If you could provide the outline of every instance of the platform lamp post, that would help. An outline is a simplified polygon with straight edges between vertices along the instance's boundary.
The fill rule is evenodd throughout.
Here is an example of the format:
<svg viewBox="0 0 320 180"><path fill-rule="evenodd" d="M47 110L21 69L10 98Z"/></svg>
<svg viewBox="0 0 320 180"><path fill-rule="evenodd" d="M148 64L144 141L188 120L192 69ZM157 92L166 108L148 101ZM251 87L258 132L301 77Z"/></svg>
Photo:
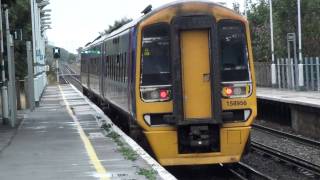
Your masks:
<svg viewBox="0 0 320 180"><path fill-rule="evenodd" d="M2 80L1 78L2 83L1 90L2 112L2 117L3 123L5 123L7 122L9 118L8 101L8 93L7 89L5 72L4 59L4 50L3 33L3 28L2 23L3 25L2 18L2 4L1 0L0 1L0 43L1 49L0 56L1 66L1 70Z"/></svg>
<svg viewBox="0 0 320 180"><path fill-rule="evenodd" d="M271 48L271 54L272 58L271 71L271 77L272 87L276 87L277 82L276 77L276 69L274 53L274 41L273 28L273 24L272 7L272 0L269 0L270 12L269 10L270 20L270 28L271 36L270 34Z"/></svg>
<svg viewBox="0 0 320 180"><path fill-rule="evenodd" d="M17 103L15 80L16 82L15 73L14 53L14 47L13 38L11 34L10 35L9 16L9 10L7 5L4 10L5 14L6 37L7 41L7 52L8 72L8 99L9 115L10 123L11 127L15 127L16 123L17 106L16 101Z"/></svg>
<svg viewBox="0 0 320 180"><path fill-rule="evenodd" d="M299 61L298 68L299 74L298 72L299 78L299 90L303 90L304 88L304 74L302 54L302 48L301 35L302 37L301 32L301 8L300 4L301 0L297 0L298 19L298 36L299 50L298 48L299 56Z"/></svg>

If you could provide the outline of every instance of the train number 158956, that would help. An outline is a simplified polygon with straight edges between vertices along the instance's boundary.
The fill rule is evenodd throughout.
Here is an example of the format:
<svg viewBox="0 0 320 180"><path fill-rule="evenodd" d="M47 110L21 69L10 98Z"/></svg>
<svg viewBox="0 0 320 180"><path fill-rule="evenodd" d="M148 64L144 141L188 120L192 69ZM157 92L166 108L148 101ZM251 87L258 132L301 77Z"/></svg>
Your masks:
<svg viewBox="0 0 320 180"><path fill-rule="evenodd" d="M225 102L227 103L227 106L243 106L247 105L247 102L243 100L242 101L236 100L234 101L229 101Z"/></svg>

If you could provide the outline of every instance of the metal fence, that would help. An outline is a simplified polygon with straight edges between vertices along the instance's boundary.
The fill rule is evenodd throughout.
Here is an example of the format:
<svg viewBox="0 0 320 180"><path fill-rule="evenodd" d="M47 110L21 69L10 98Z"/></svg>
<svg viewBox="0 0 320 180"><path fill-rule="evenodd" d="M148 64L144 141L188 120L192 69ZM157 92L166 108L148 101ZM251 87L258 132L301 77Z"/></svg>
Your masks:
<svg viewBox="0 0 320 180"><path fill-rule="evenodd" d="M255 69L256 82L257 86L262 87L272 87L271 78L271 63L261 62L256 62L254 63Z"/></svg>
<svg viewBox="0 0 320 180"><path fill-rule="evenodd" d="M307 90L309 90L320 91L320 61L319 57L315 57L317 58L308 58L304 60L306 60L305 65L305 82Z"/></svg>
<svg viewBox="0 0 320 180"><path fill-rule="evenodd" d="M294 63L293 59L283 58L277 58L276 61L276 83L277 81L276 87L278 88L285 89L298 90L298 64ZM314 91L320 91L320 57L305 57L302 62L303 66L303 73L304 85L303 90ZM266 63L256 62L255 67L257 86L262 87L272 87L271 78L271 63Z"/></svg>

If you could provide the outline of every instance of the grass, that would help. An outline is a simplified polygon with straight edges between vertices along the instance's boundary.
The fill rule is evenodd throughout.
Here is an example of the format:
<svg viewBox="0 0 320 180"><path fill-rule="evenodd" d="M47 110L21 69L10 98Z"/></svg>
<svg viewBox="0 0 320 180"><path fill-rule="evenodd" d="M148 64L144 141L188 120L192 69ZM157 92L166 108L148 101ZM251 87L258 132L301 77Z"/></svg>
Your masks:
<svg viewBox="0 0 320 180"><path fill-rule="evenodd" d="M150 170L144 168L140 168L138 172L139 175L143 175L144 176L149 180L156 180L156 171L152 169Z"/></svg>
<svg viewBox="0 0 320 180"><path fill-rule="evenodd" d="M112 139L117 144L118 148L117 150L122 154L125 159L129 160L134 161L136 160L138 156L136 152L131 149L126 143L124 143L120 137L120 135L115 132L111 130L110 131L111 126L106 125L105 129L106 129L108 133L107 136L108 137Z"/></svg>
<svg viewBox="0 0 320 180"><path fill-rule="evenodd" d="M106 130L108 132L110 132L111 128L112 125L108 123L104 123L106 124L103 124L102 128Z"/></svg>
<svg viewBox="0 0 320 180"><path fill-rule="evenodd" d="M137 159L137 153L130 148L125 146L121 146L118 150L120 151L118 152L121 152L124 157L129 160L134 161Z"/></svg>
<svg viewBox="0 0 320 180"><path fill-rule="evenodd" d="M122 154L125 159L129 160L134 161L138 158L138 154L129 147L128 146L127 144L123 142L119 134L112 130L112 125L110 124L104 124L102 128L103 128L108 132L107 137L111 138L116 144L117 144L118 148L117 150ZM151 169L151 170L143 168L139 168L138 172L136 172L140 175L144 176L149 180L156 180L156 176L157 172L155 170Z"/></svg>

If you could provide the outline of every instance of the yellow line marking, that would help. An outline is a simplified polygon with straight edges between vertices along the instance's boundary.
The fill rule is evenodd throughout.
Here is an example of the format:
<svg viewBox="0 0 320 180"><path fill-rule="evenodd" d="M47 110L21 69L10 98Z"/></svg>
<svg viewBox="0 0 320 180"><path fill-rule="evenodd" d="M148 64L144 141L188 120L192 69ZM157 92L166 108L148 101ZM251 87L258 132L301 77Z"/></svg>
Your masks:
<svg viewBox="0 0 320 180"><path fill-rule="evenodd" d="M77 126L78 131L80 135L82 141L86 149L88 155L90 159L90 162L94 165L95 169L99 176L101 180L107 180L110 178L107 176L107 172L106 169L102 165L92 145L90 141L86 135L79 122L76 116L74 116L69 104L67 101L63 92L60 85L58 85L64 101L66 105L68 113L72 118Z"/></svg>

